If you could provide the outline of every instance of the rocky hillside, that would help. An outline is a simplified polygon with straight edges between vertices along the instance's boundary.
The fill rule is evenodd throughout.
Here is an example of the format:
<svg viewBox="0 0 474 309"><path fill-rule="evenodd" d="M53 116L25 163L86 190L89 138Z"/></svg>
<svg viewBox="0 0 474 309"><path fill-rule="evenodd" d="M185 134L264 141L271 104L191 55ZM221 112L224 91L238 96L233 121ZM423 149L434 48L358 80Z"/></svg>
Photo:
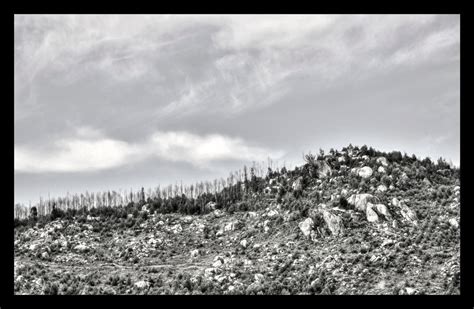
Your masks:
<svg viewBox="0 0 474 309"><path fill-rule="evenodd" d="M106 207L54 213L45 217L16 221L14 250L15 256L15 294L459 294L460 260L460 188L459 171L440 160L436 164L427 159L422 160L395 152L383 153L364 146L346 148L317 156L306 155L306 164L293 170L269 171L266 178L252 178L236 185L243 191L236 197L225 203L213 194L199 212L165 211L164 203L151 200L115 208Z"/></svg>

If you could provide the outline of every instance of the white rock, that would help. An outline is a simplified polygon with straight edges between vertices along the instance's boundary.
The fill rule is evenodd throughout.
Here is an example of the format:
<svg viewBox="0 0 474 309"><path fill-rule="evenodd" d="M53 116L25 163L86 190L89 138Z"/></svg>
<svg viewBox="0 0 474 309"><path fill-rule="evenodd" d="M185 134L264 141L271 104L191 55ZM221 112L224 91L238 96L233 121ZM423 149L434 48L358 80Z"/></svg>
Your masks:
<svg viewBox="0 0 474 309"><path fill-rule="evenodd" d="M377 187L377 192L385 192L387 191L387 187L384 185L382 184Z"/></svg>
<svg viewBox="0 0 474 309"><path fill-rule="evenodd" d="M377 170L379 173L386 173L386 171L384 167L383 166L379 166Z"/></svg>
<svg viewBox="0 0 474 309"><path fill-rule="evenodd" d="M375 210L376 210L378 214L383 215L387 220L391 218L391 214L389 212L387 207L383 204L376 204L375 206Z"/></svg>
<svg viewBox="0 0 474 309"><path fill-rule="evenodd" d="M378 163L382 165L383 166L388 166L389 164L386 158L384 157L379 157L378 159L377 157L376 163Z"/></svg>
<svg viewBox="0 0 474 309"><path fill-rule="evenodd" d="M354 194L350 196L348 200L347 200L349 204L353 205L357 210L365 212L367 205L367 203L372 202L376 200L374 196L370 194L365 193L363 194Z"/></svg>
<svg viewBox="0 0 474 309"><path fill-rule="evenodd" d="M299 227L302 232L303 232L304 236L308 237L309 236L311 231L314 226L314 223L312 219L310 218L308 218L303 221L299 223Z"/></svg>
<svg viewBox="0 0 474 309"><path fill-rule="evenodd" d="M370 178L372 176L373 172L372 168L366 166L359 169L358 174L359 176L365 179Z"/></svg>
<svg viewBox="0 0 474 309"><path fill-rule="evenodd" d="M392 199L391 204L396 207L400 207L400 201L395 197L393 198Z"/></svg>
<svg viewBox="0 0 474 309"><path fill-rule="evenodd" d="M415 225L417 225L417 216L415 212L406 205L405 204L401 204L401 213L404 218Z"/></svg>
<svg viewBox="0 0 474 309"><path fill-rule="evenodd" d="M366 212L367 220L370 222L376 222L380 219L379 218L377 214L373 209L375 206L374 204L370 203L367 204Z"/></svg>
<svg viewBox="0 0 474 309"><path fill-rule="evenodd" d="M265 279L264 278L263 274L255 274L254 279L256 280L254 281L261 282Z"/></svg>
<svg viewBox="0 0 474 309"><path fill-rule="evenodd" d="M134 283L136 284L134 284L137 288L141 289L145 289L149 287L149 282L147 281L142 280L140 281Z"/></svg>
<svg viewBox="0 0 474 309"><path fill-rule="evenodd" d="M242 247L246 248L247 246L247 240L245 239L241 241L240 244Z"/></svg>
<svg viewBox="0 0 474 309"><path fill-rule="evenodd" d="M89 249L86 245L82 244L80 244L76 246L75 245L74 250L81 252L84 252L88 250Z"/></svg>
<svg viewBox="0 0 474 309"><path fill-rule="evenodd" d="M199 256L200 254L200 253L199 249L194 249L196 250L192 250L190 253L191 257L194 258Z"/></svg>
<svg viewBox="0 0 474 309"><path fill-rule="evenodd" d="M452 218L448 221L453 227L457 228L459 227L459 223L458 222L455 218Z"/></svg>
<svg viewBox="0 0 474 309"><path fill-rule="evenodd" d="M270 210L267 214L268 217L274 217L278 215L279 214L278 211L274 210Z"/></svg>
<svg viewBox="0 0 474 309"><path fill-rule="evenodd" d="M215 259L214 263L211 265L215 268L218 268L222 266L224 264L224 260L222 258L220 259L215 260L217 259Z"/></svg>
<svg viewBox="0 0 474 309"><path fill-rule="evenodd" d="M221 210L217 209L213 211L213 213L215 217L222 217L224 214Z"/></svg>
<svg viewBox="0 0 474 309"><path fill-rule="evenodd" d="M299 177L293 182L292 186L293 190L298 191L298 190L302 190L302 185L303 177L299 176L301 177Z"/></svg>
<svg viewBox="0 0 474 309"><path fill-rule="evenodd" d="M330 211L324 210L322 212L324 220L332 234L336 236L343 235L344 233L344 227L342 219L338 216L329 212Z"/></svg>

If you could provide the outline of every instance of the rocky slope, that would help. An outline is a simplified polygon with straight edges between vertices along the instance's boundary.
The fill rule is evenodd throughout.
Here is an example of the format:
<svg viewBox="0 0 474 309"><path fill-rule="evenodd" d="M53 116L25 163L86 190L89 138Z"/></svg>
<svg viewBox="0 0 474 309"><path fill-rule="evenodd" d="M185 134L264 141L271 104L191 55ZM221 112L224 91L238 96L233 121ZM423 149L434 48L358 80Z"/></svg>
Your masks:
<svg viewBox="0 0 474 309"><path fill-rule="evenodd" d="M139 211L85 211L32 226L18 226L15 230L15 294L459 294L460 233L459 229L460 201L459 170L417 159L370 152L350 148L323 156L299 169L265 178L266 187L263 191L247 194L235 207L223 208L210 202L210 213L198 215L168 214L159 213L149 204L139 205Z"/></svg>

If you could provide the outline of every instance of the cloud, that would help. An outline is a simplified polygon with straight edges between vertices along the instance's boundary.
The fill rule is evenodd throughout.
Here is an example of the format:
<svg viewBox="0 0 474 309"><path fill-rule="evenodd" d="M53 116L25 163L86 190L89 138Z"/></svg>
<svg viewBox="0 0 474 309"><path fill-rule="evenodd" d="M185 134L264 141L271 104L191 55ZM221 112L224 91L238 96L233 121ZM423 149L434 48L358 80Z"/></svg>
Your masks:
<svg viewBox="0 0 474 309"><path fill-rule="evenodd" d="M67 85L89 78L99 79L98 85L116 90L122 85L130 86L133 82L154 84L160 94L167 94L161 98L154 111L164 117L183 117L212 112L232 117L247 110L263 108L274 103L292 90L287 79L302 77L311 77L316 90L355 79L359 81L405 67L411 69L423 64L440 62L449 59L459 59L459 15L438 16L434 15L131 15L124 16L111 15L15 15L15 98L29 97L18 93L26 90L33 99L35 80L40 76L52 83ZM22 118L29 108L21 108L15 117Z"/></svg>
<svg viewBox="0 0 474 309"><path fill-rule="evenodd" d="M278 158L282 156L283 152L252 145L241 139L217 134L211 134L202 136L182 131L156 132L149 137L145 142L133 144L104 137L101 132L90 128L82 128L77 130L76 136L71 138L58 140L47 150L37 150L22 146L15 146L15 171L27 173L60 172L90 172L119 167L151 158L155 158L166 161L181 162L188 163L200 168L204 168L216 161L223 160L256 161L264 160L268 157Z"/></svg>

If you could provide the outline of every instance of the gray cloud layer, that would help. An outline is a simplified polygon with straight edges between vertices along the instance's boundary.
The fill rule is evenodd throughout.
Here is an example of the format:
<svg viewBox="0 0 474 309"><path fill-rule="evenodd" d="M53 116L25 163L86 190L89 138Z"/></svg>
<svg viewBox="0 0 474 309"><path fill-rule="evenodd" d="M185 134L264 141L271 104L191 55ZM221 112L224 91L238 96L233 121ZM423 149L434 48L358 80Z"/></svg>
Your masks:
<svg viewBox="0 0 474 309"><path fill-rule="evenodd" d="M15 194L17 200L35 199L49 190L56 193L113 186L140 186L171 182L181 179L191 181L226 175L230 169L271 156L282 160L298 162L303 151L354 144L367 144L385 150L399 149L422 156L443 157L459 163L460 24L458 15L342 15L289 15L215 16L171 15L81 16L16 15L15 20ZM119 171L122 182L109 176Z"/></svg>

